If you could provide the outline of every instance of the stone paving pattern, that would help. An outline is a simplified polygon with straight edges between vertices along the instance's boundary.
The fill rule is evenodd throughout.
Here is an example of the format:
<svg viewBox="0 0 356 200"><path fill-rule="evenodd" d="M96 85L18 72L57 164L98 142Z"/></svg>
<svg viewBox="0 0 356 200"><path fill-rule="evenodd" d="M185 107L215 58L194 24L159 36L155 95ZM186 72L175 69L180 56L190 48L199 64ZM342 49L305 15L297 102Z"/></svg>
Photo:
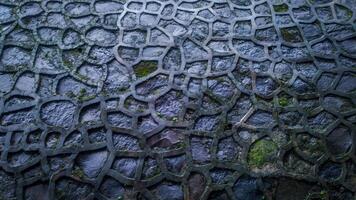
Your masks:
<svg viewBox="0 0 356 200"><path fill-rule="evenodd" d="M356 0L41 0L0 0L0 200L24 199L29 200L104 200L166 200L197 199L222 200L355 200L356 187L355 127L356 121Z"/></svg>

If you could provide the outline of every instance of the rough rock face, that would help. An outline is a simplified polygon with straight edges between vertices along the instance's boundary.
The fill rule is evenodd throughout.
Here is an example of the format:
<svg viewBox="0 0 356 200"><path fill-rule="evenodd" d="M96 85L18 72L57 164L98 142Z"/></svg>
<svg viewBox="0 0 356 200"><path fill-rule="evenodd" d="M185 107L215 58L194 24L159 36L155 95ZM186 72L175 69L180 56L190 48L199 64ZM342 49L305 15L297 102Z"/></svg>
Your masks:
<svg viewBox="0 0 356 200"><path fill-rule="evenodd" d="M355 200L356 187L356 0L350 0L26 0L0 0L0 200L77 200L81 199L170 200L313 200Z"/></svg>

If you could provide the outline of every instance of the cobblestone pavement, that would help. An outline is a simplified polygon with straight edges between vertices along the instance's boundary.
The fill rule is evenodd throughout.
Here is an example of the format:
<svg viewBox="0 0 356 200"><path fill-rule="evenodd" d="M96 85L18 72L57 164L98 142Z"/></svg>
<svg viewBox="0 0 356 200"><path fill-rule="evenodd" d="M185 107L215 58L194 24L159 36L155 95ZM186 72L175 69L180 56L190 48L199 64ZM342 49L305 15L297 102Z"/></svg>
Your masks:
<svg viewBox="0 0 356 200"><path fill-rule="evenodd" d="M93 200L111 199L116 200L196 200L200 199L219 200L354 200L356 189L356 133L356 0L41 0L0 0L0 200Z"/></svg>

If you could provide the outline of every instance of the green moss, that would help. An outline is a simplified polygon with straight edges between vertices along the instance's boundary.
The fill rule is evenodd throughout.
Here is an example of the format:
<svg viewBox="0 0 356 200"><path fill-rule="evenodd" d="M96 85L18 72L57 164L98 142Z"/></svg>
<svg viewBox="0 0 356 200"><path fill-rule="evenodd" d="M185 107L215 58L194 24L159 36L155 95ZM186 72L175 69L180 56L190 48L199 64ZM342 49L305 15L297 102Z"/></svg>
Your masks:
<svg viewBox="0 0 356 200"><path fill-rule="evenodd" d="M77 75L76 73L77 77L77 78L81 79L80 80L85 82L90 80L88 77L78 73Z"/></svg>
<svg viewBox="0 0 356 200"><path fill-rule="evenodd" d="M319 140L315 141L317 142L312 143L309 145L309 149L311 154L319 154L320 152L324 152L325 150L323 143Z"/></svg>
<svg viewBox="0 0 356 200"><path fill-rule="evenodd" d="M134 67L135 76L139 78L144 77L150 74L156 70L157 70L157 62L153 61L143 61L141 62L135 66Z"/></svg>
<svg viewBox="0 0 356 200"><path fill-rule="evenodd" d="M71 91L70 91L66 93L66 96L70 97L68 98L72 98L76 97L74 93Z"/></svg>
<svg viewBox="0 0 356 200"><path fill-rule="evenodd" d="M81 88L78 94L78 98L79 97L86 95L87 92L85 88Z"/></svg>
<svg viewBox="0 0 356 200"><path fill-rule="evenodd" d="M353 14L353 12L349 10L347 10L347 14L346 14L348 18L348 19L352 18Z"/></svg>
<svg viewBox="0 0 356 200"><path fill-rule="evenodd" d="M131 99L129 99L129 98L125 100L124 103L124 107L128 109L132 103L133 103Z"/></svg>
<svg viewBox="0 0 356 200"><path fill-rule="evenodd" d="M86 49L82 46L78 47L67 52L70 53L71 57L75 59L76 59L80 58L82 54L85 50Z"/></svg>
<svg viewBox="0 0 356 200"><path fill-rule="evenodd" d="M61 200L65 200L66 198L65 192L61 190L56 190L55 194L56 198L56 199Z"/></svg>
<svg viewBox="0 0 356 200"><path fill-rule="evenodd" d="M310 192L306 195L305 200L310 200L314 199L325 200L329 199L328 196L328 192L326 190L322 190L319 192Z"/></svg>
<svg viewBox="0 0 356 200"><path fill-rule="evenodd" d="M160 172L161 172L159 167L156 166L156 168L155 166L151 174L156 175L160 174Z"/></svg>
<svg viewBox="0 0 356 200"><path fill-rule="evenodd" d="M110 96L110 92L109 94L108 91L104 89L101 91L101 95L106 97Z"/></svg>
<svg viewBox="0 0 356 200"><path fill-rule="evenodd" d="M288 99L286 97L282 97L278 99L280 100L278 101L280 106L283 106L284 107L288 105L289 103Z"/></svg>
<svg viewBox="0 0 356 200"><path fill-rule="evenodd" d="M83 101L87 101L91 99L95 98L95 94L90 95L88 94L86 89L85 88L81 88L77 96L77 100L83 102Z"/></svg>
<svg viewBox="0 0 356 200"><path fill-rule="evenodd" d="M117 92L119 93L123 93L127 91L128 91L129 88L125 87L119 87L121 88L117 88Z"/></svg>
<svg viewBox="0 0 356 200"><path fill-rule="evenodd" d="M19 70L24 67L21 65L19 66L4 66L5 71L14 71Z"/></svg>
<svg viewBox="0 0 356 200"><path fill-rule="evenodd" d="M73 59L80 59L83 51L85 50L81 47L78 47L78 48L71 50L68 52L71 56L69 57L63 57L62 61L64 66L68 68L74 68L75 66L74 62L73 64Z"/></svg>
<svg viewBox="0 0 356 200"><path fill-rule="evenodd" d="M275 5L273 6L276 13L277 12L287 12L288 10L288 5L286 4L282 4L280 5Z"/></svg>
<svg viewBox="0 0 356 200"><path fill-rule="evenodd" d="M252 145L248 155L248 160L249 166L261 168L262 167L268 162L276 155L278 148L278 147L273 141L265 139L257 141L255 144Z"/></svg>
<svg viewBox="0 0 356 200"><path fill-rule="evenodd" d="M77 177L82 179L83 177L84 179L84 175L85 176L83 171L81 169L77 168L76 169L72 171L72 175L73 175Z"/></svg>
<svg viewBox="0 0 356 200"><path fill-rule="evenodd" d="M326 200L328 195L327 191L325 190L321 190L319 196L320 194L320 197L321 199Z"/></svg>
<svg viewBox="0 0 356 200"><path fill-rule="evenodd" d="M187 144L183 141L182 141L176 144L177 149L178 148L182 148L185 149L187 146Z"/></svg>
<svg viewBox="0 0 356 200"><path fill-rule="evenodd" d="M159 112L157 112L157 116L161 118L163 118L163 114Z"/></svg>
<svg viewBox="0 0 356 200"><path fill-rule="evenodd" d="M280 31L283 38L286 42L301 42L302 40L299 30L296 28L281 28Z"/></svg>
<svg viewBox="0 0 356 200"><path fill-rule="evenodd" d="M145 112L145 108L139 107L137 110L138 113L142 113Z"/></svg>
<svg viewBox="0 0 356 200"><path fill-rule="evenodd" d="M63 65L68 68L72 68L73 66L71 62L69 60L63 59Z"/></svg>

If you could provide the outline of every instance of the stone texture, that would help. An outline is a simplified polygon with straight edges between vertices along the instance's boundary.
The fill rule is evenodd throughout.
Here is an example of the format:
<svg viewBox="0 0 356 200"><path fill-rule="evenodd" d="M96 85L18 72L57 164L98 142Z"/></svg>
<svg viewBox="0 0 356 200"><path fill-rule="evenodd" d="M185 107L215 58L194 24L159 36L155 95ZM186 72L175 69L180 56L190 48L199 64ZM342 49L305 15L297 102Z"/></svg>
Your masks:
<svg viewBox="0 0 356 200"><path fill-rule="evenodd" d="M313 199L332 200L354 200L356 191L355 133L356 127L356 47L355 31L356 4L353 0L110 0L0 0L0 163L0 199L13 200L61 199L190 200L286 200L309 200Z"/></svg>

